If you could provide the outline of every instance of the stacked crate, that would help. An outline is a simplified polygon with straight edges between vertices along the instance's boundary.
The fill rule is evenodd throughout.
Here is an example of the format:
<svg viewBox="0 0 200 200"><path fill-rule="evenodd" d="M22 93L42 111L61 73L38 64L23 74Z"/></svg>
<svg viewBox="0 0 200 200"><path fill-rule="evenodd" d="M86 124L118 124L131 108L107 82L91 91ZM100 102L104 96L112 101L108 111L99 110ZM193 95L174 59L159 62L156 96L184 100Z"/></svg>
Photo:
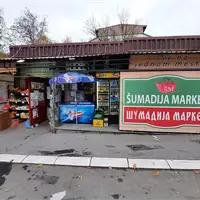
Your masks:
<svg viewBox="0 0 200 200"><path fill-rule="evenodd" d="M9 111L1 111L0 114L0 131L2 131L10 127L12 122L12 119L10 117Z"/></svg>

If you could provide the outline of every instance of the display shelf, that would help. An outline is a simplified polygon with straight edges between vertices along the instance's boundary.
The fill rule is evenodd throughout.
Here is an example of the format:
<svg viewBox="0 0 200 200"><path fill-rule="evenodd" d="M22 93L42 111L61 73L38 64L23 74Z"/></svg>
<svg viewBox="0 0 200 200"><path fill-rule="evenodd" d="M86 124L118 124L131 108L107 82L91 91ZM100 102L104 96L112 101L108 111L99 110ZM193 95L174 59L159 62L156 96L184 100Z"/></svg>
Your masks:
<svg viewBox="0 0 200 200"><path fill-rule="evenodd" d="M29 110L28 109L24 110L26 109L22 110L18 110L10 108L9 110L11 111L20 112L29 112Z"/></svg>
<svg viewBox="0 0 200 200"><path fill-rule="evenodd" d="M119 113L119 80L111 80L110 83L110 115L118 115Z"/></svg>
<svg viewBox="0 0 200 200"><path fill-rule="evenodd" d="M110 99L111 103L113 101L118 101L119 103L119 98L117 97L114 98L116 99Z"/></svg>
<svg viewBox="0 0 200 200"><path fill-rule="evenodd" d="M98 80L97 87L97 108L101 108L104 112L105 115L108 115L109 113L109 81L105 80L100 80L99 82Z"/></svg>
<svg viewBox="0 0 200 200"><path fill-rule="evenodd" d="M11 118L13 119L26 120L30 119L28 118L30 117L25 118L17 117L13 117L15 118Z"/></svg>
<svg viewBox="0 0 200 200"><path fill-rule="evenodd" d="M117 115L119 113L117 112L110 112L110 115Z"/></svg>
<svg viewBox="0 0 200 200"><path fill-rule="evenodd" d="M97 88L98 93L97 96L97 106L98 108L102 108L104 110L104 114L109 115L118 115L119 113L119 80L105 80L101 79L98 81Z"/></svg>
<svg viewBox="0 0 200 200"><path fill-rule="evenodd" d="M7 100L11 103L28 103L28 101L26 100Z"/></svg>
<svg viewBox="0 0 200 200"><path fill-rule="evenodd" d="M29 112L28 105L29 107L28 96L28 90L24 90L17 88L11 88L13 89L9 89L9 97L8 101L10 108L9 107L10 114L12 119L18 119L25 120L29 119Z"/></svg>
<svg viewBox="0 0 200 200"><path fill-rule="evenodd" d="M29 116L25 116L23 117L19 115L16 115L12 118L14 119L18 119L25 120L29 119Z"/></svg>

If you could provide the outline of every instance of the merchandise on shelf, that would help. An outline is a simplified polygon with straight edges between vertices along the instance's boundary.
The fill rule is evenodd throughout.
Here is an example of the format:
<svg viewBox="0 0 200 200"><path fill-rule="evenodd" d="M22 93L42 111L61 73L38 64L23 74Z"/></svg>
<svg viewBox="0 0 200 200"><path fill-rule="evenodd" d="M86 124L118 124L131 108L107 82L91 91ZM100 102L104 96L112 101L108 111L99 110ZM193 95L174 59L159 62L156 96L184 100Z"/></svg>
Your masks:
<svg viewBox="0 0 200 200"><path fill-rule="evenodd" d="M97 98L97 107L103 110L105 115L108 115L109 113L109 81L107 80L99 80L99 82L97 84L97 89L98 93Z"/></svg>
<svg viewBox="0 0 200 200"><path fill-rule="evenodd" d="M120 101L119 96L119 80L111 80L110 83L110 115L118 115L119 113L119 99Z"/></svg>
<svg viewBox="0 0 200 200"><path fill-rule="evenodd" d="M119 113L119 80L99 80L97 84L98 97L97 98L97 107L103 109L105 115L118 115Z"/></svg>
<svg viewBox="0 0 200 200"><path fill-rule="evenodd" d="M9 106L10 116L12 119L20 119L24 120L29 119L29 105L28 90L24 90L17 88L12 88L8 90L10 91L9 92L8 96L9 96L8 102Z"/></svg>

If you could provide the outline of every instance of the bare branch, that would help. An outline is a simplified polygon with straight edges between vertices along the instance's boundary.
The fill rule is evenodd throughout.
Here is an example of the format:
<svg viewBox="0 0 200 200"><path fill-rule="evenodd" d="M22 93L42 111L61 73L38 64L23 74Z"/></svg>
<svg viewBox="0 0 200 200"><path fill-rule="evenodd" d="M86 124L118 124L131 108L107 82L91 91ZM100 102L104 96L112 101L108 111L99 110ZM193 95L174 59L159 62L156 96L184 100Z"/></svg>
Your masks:
<svg viewBox="0 0 200 200"><path fill-rule="evenodd" d="M0 50L2 50L4 46L4 39L5 29L6 27L3 13L3 9L0 9Z"/></svg>
<svg viewBox="0 0 200 200"><path fill-rule="evenodd" d="M35 44L48 44L55 43L46 35L44 34L40 36L35 42Z"/></svg>
<svg viewBox="0 0 200 200"><path fill-rule="evenodd" d="M129 10L128 10L124 8L122 8L118 13L118 18L120 25L121 32L122 38L124 38L128 35L130 35L131 31L132 31L129 25L128 26L130 17L131 16Z"/></svg>
<svg viewBox="0 0 200 200"><path fill-rule="evenodd" d="M26 8L20 17L19 17L14 20L14 24L11 27L12 35L16 37L21 43L30 44L34 44L39 41L42 36L46 34L47 30L47 22L45 17L40 21L38 16L34 14L27 8Z"/></svg>
<svg viewBox="0 0 200 200"><path fill-rule="evenodd" d="M133 37L136 33L137 35L139 30L137 24L134 25L130 24L129 23L129 22L131 15L129 11L130 10L128 10L124 8L122 9L118 12L118 17L120 25L121 32L122 38Z"/></svg>
<svg viewBox="0 0 200 200"><path fill-rule="evenodd" d="M106 17L105 17L102 19L101 28L97 34L98 34L98 39L99 37L100 41L109 41L110 39L110 37L109 37L111 34L112 30L105 27L111 26L110 25L110 21L108 16Z"/></svg>
<svg viewBox="0 0 200 200"><path fill-rule="evenodd" d="M123 8L119 11L118 12L118 16L117 14L120 25L121 24L128 24L129 22L129 18L130 20L131 15L129 11L130 10L128 10L124 8Z"/></svg>
<svg viewBox="0 0 200 200"><path fill-rule="evenodd" d="M101 41L105 41L109 40L108 35L108 29L105 29L103 28L109 26L110 22L109 24L109 19L108 17L104 17L101 22L98 22L94 16L92 16L92 17L85 21L85 28L84 26L85 32L93 37L97 38Z"/></svg>
<svg viewBox="0 0 200 200"><path fill-rule="evenodd" d="M64 40L61 42L66 43L71 43L72 41L71 37L66 36Z"/></svg>
<svg viewBox="0 0 200 200"><path fill-rule="evenodd" d="M8 58L8 56L5 52L1 51L0 52L0 58Z"/></svg>
<svg viewBox="0 0 200 200"><path fill-rule="evenodd" d="M100 27L100 24L92 14L92 17L85 21L85 25L84 28L86 33L92 35L92 36L97 38L98 37L97 32L97 31Z"/></svg>

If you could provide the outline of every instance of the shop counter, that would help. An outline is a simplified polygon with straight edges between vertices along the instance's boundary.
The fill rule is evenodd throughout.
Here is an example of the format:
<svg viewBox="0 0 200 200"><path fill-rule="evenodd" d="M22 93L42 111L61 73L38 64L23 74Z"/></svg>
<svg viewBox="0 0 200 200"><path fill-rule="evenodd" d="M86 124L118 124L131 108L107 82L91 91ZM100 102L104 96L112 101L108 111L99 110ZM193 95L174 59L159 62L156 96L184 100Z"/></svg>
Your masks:
<svg viewBox="0 0 200 200"><path fill-rule="evenodd" d="M95 110L95 106L93 103L87 102L69 102L71 103L61 104L60 107L60 122L63 123L76 123L76 116L77 118L77 123L86 124L92 124L93 120L93 118Z"/></svg>

